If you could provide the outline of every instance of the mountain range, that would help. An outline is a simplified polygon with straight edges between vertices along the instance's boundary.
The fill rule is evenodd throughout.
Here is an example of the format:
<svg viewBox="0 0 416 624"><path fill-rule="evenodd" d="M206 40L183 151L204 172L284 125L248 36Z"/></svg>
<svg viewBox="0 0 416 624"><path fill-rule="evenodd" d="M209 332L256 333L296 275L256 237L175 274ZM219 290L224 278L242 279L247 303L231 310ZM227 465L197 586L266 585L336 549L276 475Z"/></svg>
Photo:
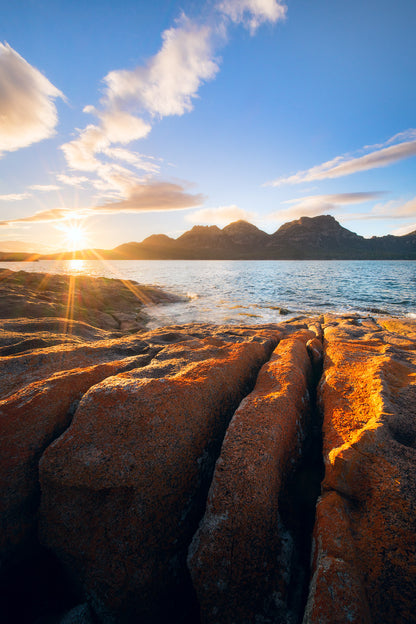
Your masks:
<svg viewBox="0 0 416 624"><path fill-rule="evenodd" d="M79 258L96 259L97 254L106 259L163 259L167 260L174 259L205 260L209 259L230 260L266 260L391 259L416 259L416 231L402 236L389 235L380 237L365 238L344 228L330 214L314 217L305 217L283 224L274 234L268 234L251 224L242 220L234 222L221 229L216 226L195 226L176 239L171 238L163 234L152 235L141 242L131 242L123 244L111 250L88 250L50 255L39 255L35 259ZM30 259L23 254L0 252L0 260Z"/></svg>

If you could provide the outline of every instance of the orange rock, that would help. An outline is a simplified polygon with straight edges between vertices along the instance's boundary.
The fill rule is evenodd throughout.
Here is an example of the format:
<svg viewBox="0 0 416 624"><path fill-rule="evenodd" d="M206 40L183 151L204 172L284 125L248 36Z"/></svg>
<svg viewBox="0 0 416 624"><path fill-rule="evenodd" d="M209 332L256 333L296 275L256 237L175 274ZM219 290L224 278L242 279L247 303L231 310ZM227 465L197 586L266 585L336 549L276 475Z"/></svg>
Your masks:
<svg viewBox="0 0 416 624"><path fill-rule="evenodd" d="M215 347L215 359L210 346L210 359L185 365L180 371L162 378L142 378L133 371L107 380L92 388L83 398L71 426L60 439L46 450L40 463L42 495L40 522L41 540L56 553L82 584L94 609L104 621L166 621L181 608L182 590L187 587L186 552L202 511L216 456L230 416L259 368L274 347L269 339Z"/></svg>
<svg viewBox="0 0 416 624"><path fill-rule="evenodd" d="M146 356L137 356L84 368L80 367L67 371L59 371L47 378L30 383L0 402L0 487L2 494L0 500L0 558L3 563L28 546L28 542L35 538L37 506L39 502L40 492L38 480L38 460L45 448L64 431L71 421L76 404L88 389L105 378L139 364L145 365L151 359Z"/></svg>
<svg viewBox="0 0 416 624"><path fill-rule="evenodd" d="M325 464L324 495L318 507L315 535L316 548L313 581L304 624L328 622L382 622L386 624L413 621L416 610L416 457L416 343L410 330L401 336L382 329L380 325L343 320L339 322L333 321L325 331L325 363L319 399L324 413L323 444ZM340 522L344 528L341 534L338 529ZM332 619L334 611L339 619Z"/></svg>
<svg viewBox="0 0 416 624"><path fill-rule="evenodd" d="M200 605L202 622L223 624L235 622L246 623L257 621L287 621L285 603L290 573L290 540L279 518L279 496L287 478L300 456L306 421L310 411L308 387L312 376L311 364L305 343L314 336L310 331L302 330L281 340L268 363L261 368L254 391L244 399L235 413L226 434L209 493L205 515L189 549L188 564Z"/></svg>

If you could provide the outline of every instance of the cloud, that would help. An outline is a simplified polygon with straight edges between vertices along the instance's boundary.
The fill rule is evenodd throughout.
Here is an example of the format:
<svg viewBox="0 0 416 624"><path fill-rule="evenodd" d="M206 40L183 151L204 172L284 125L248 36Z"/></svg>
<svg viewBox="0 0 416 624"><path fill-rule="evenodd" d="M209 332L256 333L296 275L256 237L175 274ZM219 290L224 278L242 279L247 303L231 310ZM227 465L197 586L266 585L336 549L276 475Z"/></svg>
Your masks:
<svg viewBox="0 0 416 624"><path fill-rule="evenodd" d="M354 218L363 219L399 219L416 218L416 197L414 197L403 203L398 200L392 200L384 204L376 204L370 212L358 215Z"/></svg>
<svg viewBox="0 0 416 624"><path fill-rule="evenodd" d="M415 232L416 232L416 222L406 226L401 227L393 231L392 234L397 236L401 236Z"/></svg>
<svg viewBox="0 0 416 624"><path fill-rule="evenodd" d="M293 199L283 203L293 204L290 208L273 213L268 216L268 220L279 221L285 221L299 218L303 216L313 217L338 211L340 206L359 204L379 198L384 193L380 192L355 192L350 193L346 193L322 195L315 195Z"/></svg>
<svg viewBox="0 0 416 624"><path fill-rule="evenodd" d="M200 224L205 224L226 225L237 220L246 220L250 221L256 217L254 213L243 210L234 205L224 206L214 208L207 208L199 210L190 214L185 217L187 221Z"/></svg>
<svg viewBox="0 0 416 624"><path fill-rule="evenodd" d="M192 195L187 193L182 185L166 182L153 182L144 184L136 184L130 191L128 198L120 201L110 202L92 209L93 212L107 213L130 212L147 212L160 211L181 210L201 205L205 198L202 194Z"/></svg>
<svg viewBox="0 0 416 624"><path fill-rule="evenodd" d="M84 183L91 181L85 176L75 176L64 174L57 174L57 179L64 184L71 186L82 187Z"/></svg>
<svg viewBox="0 0 416 624"><path fill-rule="evenodd" d="M416 136L416 130L410 130L403 133L401 133L390 139L383 146L377 145L372 153L357 157L353 157L339 156L331 160L306 170L287 177L282 177L268 183L266 185L275 186L280 186L286 184L296 184L300 183L341 177L376 168L385 167L399 161L416 155L416 139L406 140L394 145L389 144L394 140Z"/></svg>
<svg viewBox="0 0 416 624"><path fill-rule="evenodd" d="M270 22L274 23L278 21L282 20L286 17L287 7L281 0L223 0L217 4L217 9L236 23L242 23L254 34L258 27L265 22Z"/></svg>
<svg viewBox="0 0 416 624"><path fill-rule="evenodd" d="M60 189L60 187L56 185L33 185L29 187L32 190L40 191L45 192L55 191Z"/></svg>
<svg viewBox="0 0 416 624"><path fill-rule="evenodd" d="M181 115L192 110L192 101L196 96L198 90L203 82L213 79L220 68L213 56L213 31L209 26L196 24L184 15L178 21L178 26L170 28L162 34L163 44L161 49L144 67L140 66L132 70L120 70L111 72L103 79L106 86L105 100L110 108L118 110L127 108L146 112L153 116L165 117L171 115Z"/></svg>
<svg viewBox="0 0 416 624"><path fill-rule="evenodd" d="M21 224L55 222L79 219L84 219L101 214L134 213L179 210L200 206L205 199L203 195L199 194L194 195L187 193L183 186L167 182L149 182L147 183L131 185L126 199L110 202L92 207L81 208L74 210L58 208L36 212L29 216L0 221L0 226L7 226L11 227Z"/></svg>
<svg viewBox="0 0 416 624"><path fill-rule="evenodd" d="M152 189L152 196L146 196L150 188L147 183L149 176L160 173L160 165L156 160L122 147L135 140L142 139L148 135L155 120L174 115L182 115L191 111L201 86L215 77L219 70L219 61L215 56L216 48L225 42L227 24L231 21L245 21L253 32L260 23L267 21L274 22L284 17L287 7L279 0L243 0L238 2L227 0L216 6L211 14L209 23L203 24L190 19L183 13L174 26L162 32L162 45L159 51L145 63L133 69L113 70L103 78L104 87L103 95L97 107L90 105L84 107L84 112L95 116L96 120L78 132L78 137L60 146L70 169L93 173L98 177L90 182L98 191L107 193L107 198L120 200L107 205L128 206L132 200L135 206L156 198L154 191L166 183L158 182ZM186 199L184 207L199 205L200 201L191 200L188 194L181 196L176 193L174 197L168 196L167 210ZM143 172L140 177L128 167ZM147 189L145 194L141 191L134 195L136 189ZM156 200L159 210L164 203ZM123 168L117 161L123 162Z"/></svg>
<svg viewBox="0 0 416 624"><path fill-rule="evenodd" d="M31 193L23 192L25 193L14 194L10 194L0 195L0 201L20 201L31 197Z"/></svg>
<svg viewBox="0 0 416 624"><path fill-rule="evenodd" d="M84 218L86 215L81 211L74 211L66 209L56 208L37 212L34 214L26 217L14 218L8 220L0 221L0 226L12 226L20 224L43 222L41 223L59 221L76 218Z"/></svg>
<svg viewBox="0 0 416 624"><path fill-rule="evenodd" d="M53 136L58 119L54 98L64 98L63 94L36 69L32 66L7 44L0 44L0 153L8 151L14 151Z"/></svg>
<svg viewBox="0 0 416 624"><path fill-rule="evenodd" d="M139 169L153 173L158 171L158 166L133 152L112 146L116 144L124 145L147 136L151 129L151 124L134 114L139 111L150 116L180 115L192 109L192 103L202 82L213 78L219 69L213 57L212 29L207 26L199 26L183 15L177 26L165 31L162 36L163 42L161 50L144 65L131 70L119 70L110 72L104 79L105 87L104 96L101 101L102 111L90 105L84 108L84 112L95 115L98 119L98 123L89 125L81 131L76 139L61 146L70 169L100 173L100 168L103 163L96 155L101 154L114 159L121 159Z"/></svg>

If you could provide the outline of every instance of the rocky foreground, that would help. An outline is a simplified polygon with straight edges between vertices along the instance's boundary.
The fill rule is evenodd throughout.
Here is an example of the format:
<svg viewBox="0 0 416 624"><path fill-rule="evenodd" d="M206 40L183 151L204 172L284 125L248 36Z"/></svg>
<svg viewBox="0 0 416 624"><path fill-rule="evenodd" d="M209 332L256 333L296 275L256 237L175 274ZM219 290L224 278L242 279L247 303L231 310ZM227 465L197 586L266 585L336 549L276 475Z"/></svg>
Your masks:
<svg viewBox="0 0 416 624"><path fill-rule="evenodd" d="M0 353L1 500L0 569L0 620L9 623L109 624L150 623L369 624L415 622L416 597L416 323L408 320L324 316L299 318L276 324L253 326L184 325L126 333L90 326L84 321L72 321L69 338L63 329L67 320L44 319L40 330L36 319L3 320Z"/></svg>

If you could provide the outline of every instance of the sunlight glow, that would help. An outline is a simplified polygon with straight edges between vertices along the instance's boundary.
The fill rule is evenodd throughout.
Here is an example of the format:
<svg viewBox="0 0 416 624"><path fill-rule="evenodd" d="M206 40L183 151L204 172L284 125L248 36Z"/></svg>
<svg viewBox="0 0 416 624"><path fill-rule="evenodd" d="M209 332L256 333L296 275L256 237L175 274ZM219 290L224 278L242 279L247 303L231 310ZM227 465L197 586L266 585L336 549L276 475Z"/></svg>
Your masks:
<svg viewBox="0 0 416 624"><path fill-rule="evenodd" d="M86 230L84 226L78 221L74 221L64 224L60 225L59 229L64 232L64 243L66 247L69 251L77 251L82 249L88 246L88 235Z"/></svg>

